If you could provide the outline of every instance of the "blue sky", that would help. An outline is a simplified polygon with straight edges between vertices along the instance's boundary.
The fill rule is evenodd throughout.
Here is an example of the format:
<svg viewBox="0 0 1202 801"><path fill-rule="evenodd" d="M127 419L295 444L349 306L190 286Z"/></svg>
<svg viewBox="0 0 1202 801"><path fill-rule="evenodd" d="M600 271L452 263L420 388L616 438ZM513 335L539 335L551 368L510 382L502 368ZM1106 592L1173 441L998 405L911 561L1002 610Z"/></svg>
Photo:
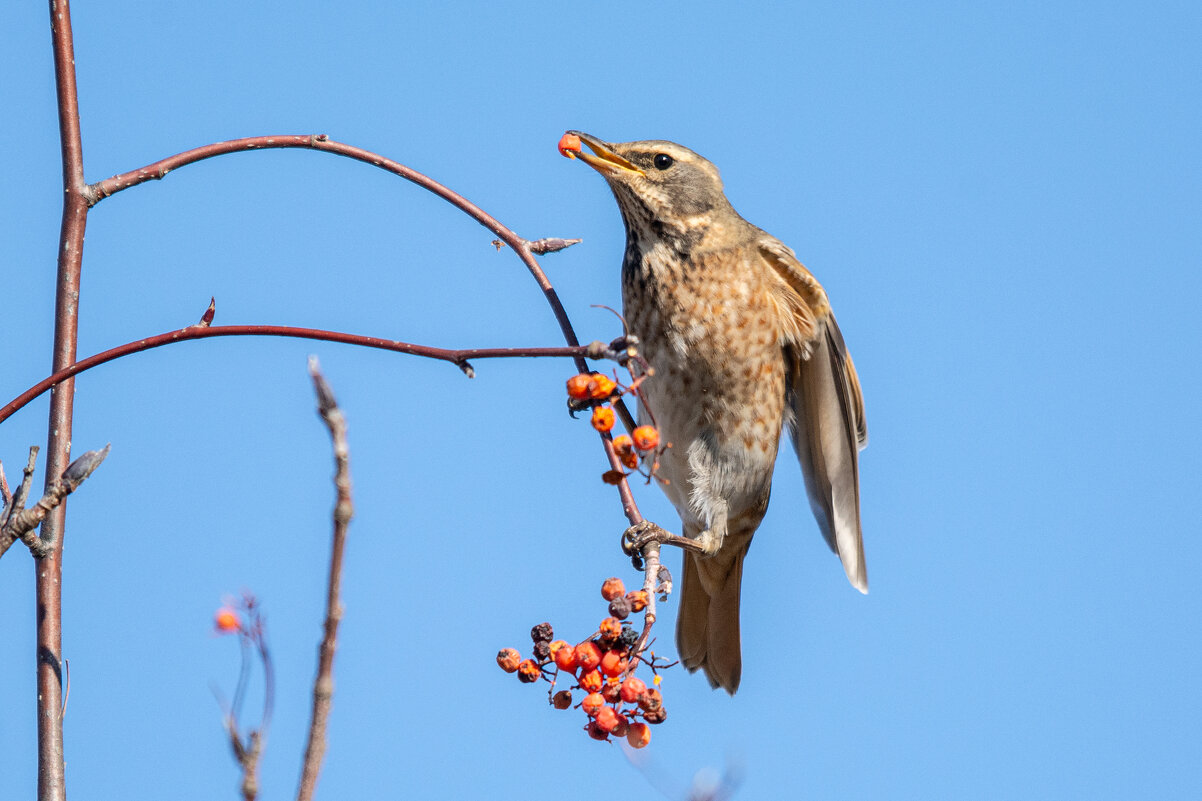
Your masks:
<svg viewBox="0 0 1202 801"><path fill-rule="evenodd" d="M257 339L209 340L138 354L78 379L75 452L112 442L109 461L71 501L65 555L65 649L73 678L67 718L68 792L94 797L234 798L236 781L210 685L231 689L238 664L235 643L209 635L221 595L251 588L265 604L280 691L262 776L265 800L294 794L318 639L332 495L327 437L315 415L304 360L316 352L349 417L357 512L348 544L344 620L323 797L481 798L571 787L575 798L683 792L696 771L742 765L741 798L1197 798L1201 792L1198 487L1202 128L1202 11L1192 3L542 5L194 4L118 2L74 8L86 173L91 182L203 143L256 134L319 133L399 159L461 192L524 236L582 236L584 244L541 260L584 340L616 336L613 318L589 304L618 305L622 223L602 180L554 151L561 131L574 127L611 140L672 138L713 160L738 211L794 248L827 288L863 381L872 444L862 455L863 515L872 594L856 594L815 530L793 455L783 448L771 508L747 560L743 596L744 684L733 700L677 668L662 685L670 714L637 769L492 664L499 646L528 647L528 627L546 619L571 638L590 633L604 610L596 588L610 574L638 581L615 545L624 522L592 429L562 412L568 362L481 362L471 382L450 365L328 344ZM533 281L475 222L397 178L320 153L275 151L213 159L104 201L89 216L81 303L80 356L194 322L215 294L218 323L273 323L336 329L444 346L559 345L559 332ZM5 309L4 401L45 376L49 362L60 182L46 7L11 3L0 10L6 125L0 243ZM0 561L3 770L0 797L31 797L35 785L32 566L16 548ZM13 477L31 443L45 443L45 398L0 426L0 457ZM675 528L674 512L652 487L637 493L646 516ZM676 610L667 603L659 632L666 650Z"/></svg>

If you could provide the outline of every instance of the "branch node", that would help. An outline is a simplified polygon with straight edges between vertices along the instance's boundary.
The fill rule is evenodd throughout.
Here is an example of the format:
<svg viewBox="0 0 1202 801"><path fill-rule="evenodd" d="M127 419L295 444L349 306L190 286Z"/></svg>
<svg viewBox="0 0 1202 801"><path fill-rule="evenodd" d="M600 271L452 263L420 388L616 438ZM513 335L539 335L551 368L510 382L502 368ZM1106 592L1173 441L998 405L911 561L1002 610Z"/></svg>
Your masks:
<svg viewBox="0 0 1202 801"><path fill-rule="evenodd" d="M466 360L456 362L456 364L469 379L475 378L476 373L473 366Z"/></svg>

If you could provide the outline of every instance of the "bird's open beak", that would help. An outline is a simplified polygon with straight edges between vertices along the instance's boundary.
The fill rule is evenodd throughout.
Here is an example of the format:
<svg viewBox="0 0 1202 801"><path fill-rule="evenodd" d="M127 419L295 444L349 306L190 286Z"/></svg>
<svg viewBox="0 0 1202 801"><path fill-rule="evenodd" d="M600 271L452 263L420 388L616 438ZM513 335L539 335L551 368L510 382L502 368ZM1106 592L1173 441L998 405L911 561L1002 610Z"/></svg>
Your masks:
<svg viewBox="0 0 1202 801"><path fill-rule="evenodd" d="M593 155L581 150L576 151L579 158L604 176L616 175L625 172L645 176L644 172L633 164L612 151L606 143L592 136L579 131L568 131L567 134L576 136L593 151Z"/></svg>

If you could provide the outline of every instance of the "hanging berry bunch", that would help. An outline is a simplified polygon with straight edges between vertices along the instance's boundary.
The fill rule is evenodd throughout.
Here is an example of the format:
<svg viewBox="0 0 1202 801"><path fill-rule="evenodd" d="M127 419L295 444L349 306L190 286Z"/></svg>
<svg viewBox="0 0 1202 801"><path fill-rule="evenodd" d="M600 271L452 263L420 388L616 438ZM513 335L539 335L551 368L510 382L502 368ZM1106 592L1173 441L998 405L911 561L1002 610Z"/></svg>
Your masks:
<svg viewBox="0 0 1202 801"><path fill-rule="evenodd" d="M587 717L586 732L594 739L607 741L611 737L625 737L630 747L641 748L650 743L650 727L667 719L661 692L659 670L673 666L650 652L634 655L639 634L625 618L646 608L648 601L647 593L642 590L627 592L621 579L609 578L602 585L602 596L609 604L609 616L602 620L596 633L575 646L564 639L555 639L550 623L542 623L532 628L533 652L525 660L515 648L504 648L497 654L497 664L507 672L517 674L519 681L529 684L542 679L550 683L548 694L551 705L560 710L573 708L574 691L581 693L581 700L575 704ZM651 688L635 673L640 665L647 665L653 675ZM575 682L567 689L555 689L562 680Z"/></svg>

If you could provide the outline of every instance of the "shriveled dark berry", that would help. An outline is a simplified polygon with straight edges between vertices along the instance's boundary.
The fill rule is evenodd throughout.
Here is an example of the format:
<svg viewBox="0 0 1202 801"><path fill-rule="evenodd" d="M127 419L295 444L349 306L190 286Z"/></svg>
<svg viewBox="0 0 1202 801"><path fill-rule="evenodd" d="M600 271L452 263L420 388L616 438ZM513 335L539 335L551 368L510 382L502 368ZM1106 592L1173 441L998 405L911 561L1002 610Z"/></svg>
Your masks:
<svg viewBox="0 0 1202 801"><path fill-rule="evenodd" d="M619 638L619 644L626 649L632 649L636 643L639 637L639 633L630 627L624 627Z"/></svg>
<svg viewBox="0 0 1202 801"><path fill-rule="evenodd" d="M552 704L555 708L560 710L567 709L571 706L572 700L572 693L568 690L562 690L555 693L552 699Z"/></svg>
<svg viewBox="0 0 1202 801"><path fill-rule="evenodd" d="M609 611L610 615L619 620L625 620L632 612L630 603L625 596L619 596L609 603Z"/></svg>
<svg viewBox="0 0 1202 801"><path fill-rule="evenodd" d="M621 685L617 683L611 683L607 682L602 689L602 695L607 702L613 704L619 703L621 699L620 690L621 692Z"/></svg>
<svg viewBox="0 0 1202 801"><path fill-rule="evenodd" d="M543 641L549 643L553 638L553 630L551 624L547 622L543 622L533 627L531 631L532 640L536 643Z"/></svg>
<svg viewBox="0 0 1202 801"><path fill-rule="evenodd" d="M650 724L658 724L664 722L666 719L666 710L662 705L654 711L646 711L643 715L643 720Z"/></svg>
<svg viewBox="0 0 1202 801"><path fill-rule="evenodd" d="M549 661L551 656L550 651L550 642L543 640L539 640L534 643L533 650L534 657L541 662Z"/></svg>

